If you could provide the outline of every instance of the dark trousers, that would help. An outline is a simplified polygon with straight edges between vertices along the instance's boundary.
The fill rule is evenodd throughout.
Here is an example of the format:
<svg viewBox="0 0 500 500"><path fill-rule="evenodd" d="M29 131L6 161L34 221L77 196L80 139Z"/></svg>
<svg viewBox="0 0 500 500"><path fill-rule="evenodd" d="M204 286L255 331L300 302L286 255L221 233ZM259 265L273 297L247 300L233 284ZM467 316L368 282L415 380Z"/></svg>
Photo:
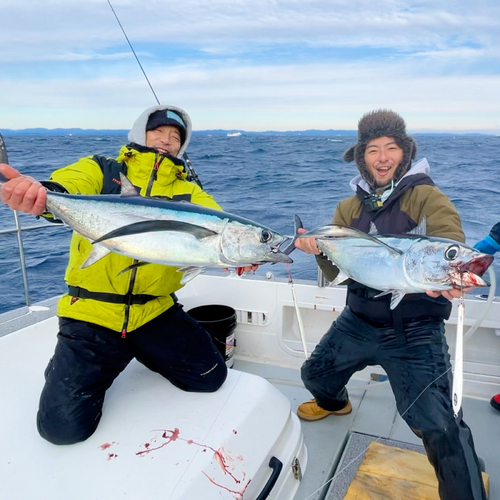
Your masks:
<svg viewBox="0 0 500 500"><path fill-rule="evenodd" d="M85 440L95 431L101 417L105 393L117 376L124 370L134 357L151 370L159 373L177 387L185 391L202 392L215 392L226 380L227 370L223 357L212 342L208 333L177 304L172 308L143 326L127 334L127 338L121 338L120 333L93 324L66 318L60 318L58 340L55 351L45 371L45 385L42 391L37 419L38 430L42 437L55 444L70 444Z"/></svg>
<svg viewBox="0 0 500 500"><path fill-rule="evenodd" d="M391 328L377 328L365 322L346 308L322 339L310 357L302 367L302 378L306 387L313 395L320 406L331 411L344 407L348 400L348 394L345 386L354 372L361 370L370 365L381 365L388 375L396 400L399 413L416 435L422 438L429 460L435 469L439 485L439 492L441 500L485 500L486 496L470 429L462 419L462 411L455 419L451 399L452 375L450 371L443 375L451 365L444 333L444 323L440 320L424 320L405 325L406 342L402 343L398 333Z"/></svg>

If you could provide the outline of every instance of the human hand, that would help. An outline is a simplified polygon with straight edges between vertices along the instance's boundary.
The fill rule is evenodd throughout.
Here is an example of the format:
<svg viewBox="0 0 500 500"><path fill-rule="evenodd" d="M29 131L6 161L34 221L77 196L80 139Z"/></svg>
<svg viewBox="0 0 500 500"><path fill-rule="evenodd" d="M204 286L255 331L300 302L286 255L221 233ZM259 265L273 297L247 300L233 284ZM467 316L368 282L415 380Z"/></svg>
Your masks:
<svg viewBox="0 0 500 500"><path fill-rule="evenodd" d="M9 180L1 185L0 199L12 209L39 216L45 211L47 196L46 189L37 181L31 177L23 175L12 167L6 164L0 164L0 173Z"/></svg>
<svg viewBox="0 0 500 500"><path fill-rule="evenodd" d="M432 291L430 290L426 291L426 294L433 298L437 298L441 296L451 301L455 298L460 298L464 294L470 292L474 287L467 287L462 289L453 289L441 291Z"/></svg>
<svg viewBox="0 0 500 500"><path fill-rule="evenodd" d="M308 238L296 238L295 243L295 247L301 250L306 253L311 254L319 255L320 251L317 246L315 237L310 237ZM303 228L298 228L297 232L302 235L308 231Z"/></svg>
<svg viewBox="0 0 500 500"><path fill-rule="evenodd" d="M239 267L237 267L236 270L237 275L240 276L245 273L249 273L253 271L254 272L258 269L259 265L253 264L249 266Z"/></svg>

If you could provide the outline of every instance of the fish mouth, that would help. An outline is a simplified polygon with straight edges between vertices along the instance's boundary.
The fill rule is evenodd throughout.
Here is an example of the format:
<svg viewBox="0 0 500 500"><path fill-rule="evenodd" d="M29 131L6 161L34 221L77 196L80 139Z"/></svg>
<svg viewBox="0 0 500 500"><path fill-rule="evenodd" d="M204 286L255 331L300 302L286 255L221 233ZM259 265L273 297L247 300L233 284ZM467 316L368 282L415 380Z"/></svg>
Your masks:
<svg viewBox="0 0 500 500"><path fill-rule="evenodd" d="M266 261L274 263L279 263L277 262L286 263L293 263L293 260L285 253L279 249L279 245L275 247L272 247L271 251L267 253L266 257Z"/></svg>
<svg viewBox="0 0 500 500"><path fill-rule="evenodd" d="M457 264L451 277L454 285L461 286L491 286L482 277L494 260L493 256L486 254L481 254L466 262Z"/></svg>
<svg viewBox="0 0 500 500"><path fill-rule="evenodd" d="M482 254L473 258L464 264L460 264L457 266L457 270L464 273L466 272L474 274L481 277L489 267L492 263L494 259L493 256L486 254Z"/></svg>

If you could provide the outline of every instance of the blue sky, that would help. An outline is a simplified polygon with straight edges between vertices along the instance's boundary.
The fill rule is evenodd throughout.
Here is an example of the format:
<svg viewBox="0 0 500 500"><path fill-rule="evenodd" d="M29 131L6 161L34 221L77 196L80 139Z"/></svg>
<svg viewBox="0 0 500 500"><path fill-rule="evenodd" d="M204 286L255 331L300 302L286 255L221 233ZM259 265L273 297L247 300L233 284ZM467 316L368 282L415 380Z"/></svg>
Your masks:
<svg viewBox="0 0 500 500"><path fill-rule="evenodd" d="M195 130L216 128L250 130L355 129L360 116L371 109L390 108L402 114L411 131L479 131L500 134L500 1L425 0L416 2L392 0L182 0L110 0L161 102L180 106L190 113ZM156 102L106 0L0 0L0 128L65 127L129 129L139 113Z"/></svg>

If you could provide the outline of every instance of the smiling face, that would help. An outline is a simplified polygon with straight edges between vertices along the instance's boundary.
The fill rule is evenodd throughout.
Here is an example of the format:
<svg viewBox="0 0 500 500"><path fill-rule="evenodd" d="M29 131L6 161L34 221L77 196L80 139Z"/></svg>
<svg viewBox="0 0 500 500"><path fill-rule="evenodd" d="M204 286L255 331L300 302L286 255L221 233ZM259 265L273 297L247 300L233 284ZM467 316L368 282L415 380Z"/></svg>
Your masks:
<svg viewBox="0 0 500 500"><path fill-rule="evenodd" d="M376 186L382 186L386 185L392 181L397 169L403 158L403 150L396 142L393 138L384 136L372 140L367 144L364 155L364 160L368 170L375 180Z"/></svg>
<svg viewBox="0 0 500 500"><path fill-rule="evenodd" d="M146 132L146 146L157 150L161 153L168 153L173 156L177 156L181 147L181 135L179 130L177 127L170 125L163 125Z"/></svg>

